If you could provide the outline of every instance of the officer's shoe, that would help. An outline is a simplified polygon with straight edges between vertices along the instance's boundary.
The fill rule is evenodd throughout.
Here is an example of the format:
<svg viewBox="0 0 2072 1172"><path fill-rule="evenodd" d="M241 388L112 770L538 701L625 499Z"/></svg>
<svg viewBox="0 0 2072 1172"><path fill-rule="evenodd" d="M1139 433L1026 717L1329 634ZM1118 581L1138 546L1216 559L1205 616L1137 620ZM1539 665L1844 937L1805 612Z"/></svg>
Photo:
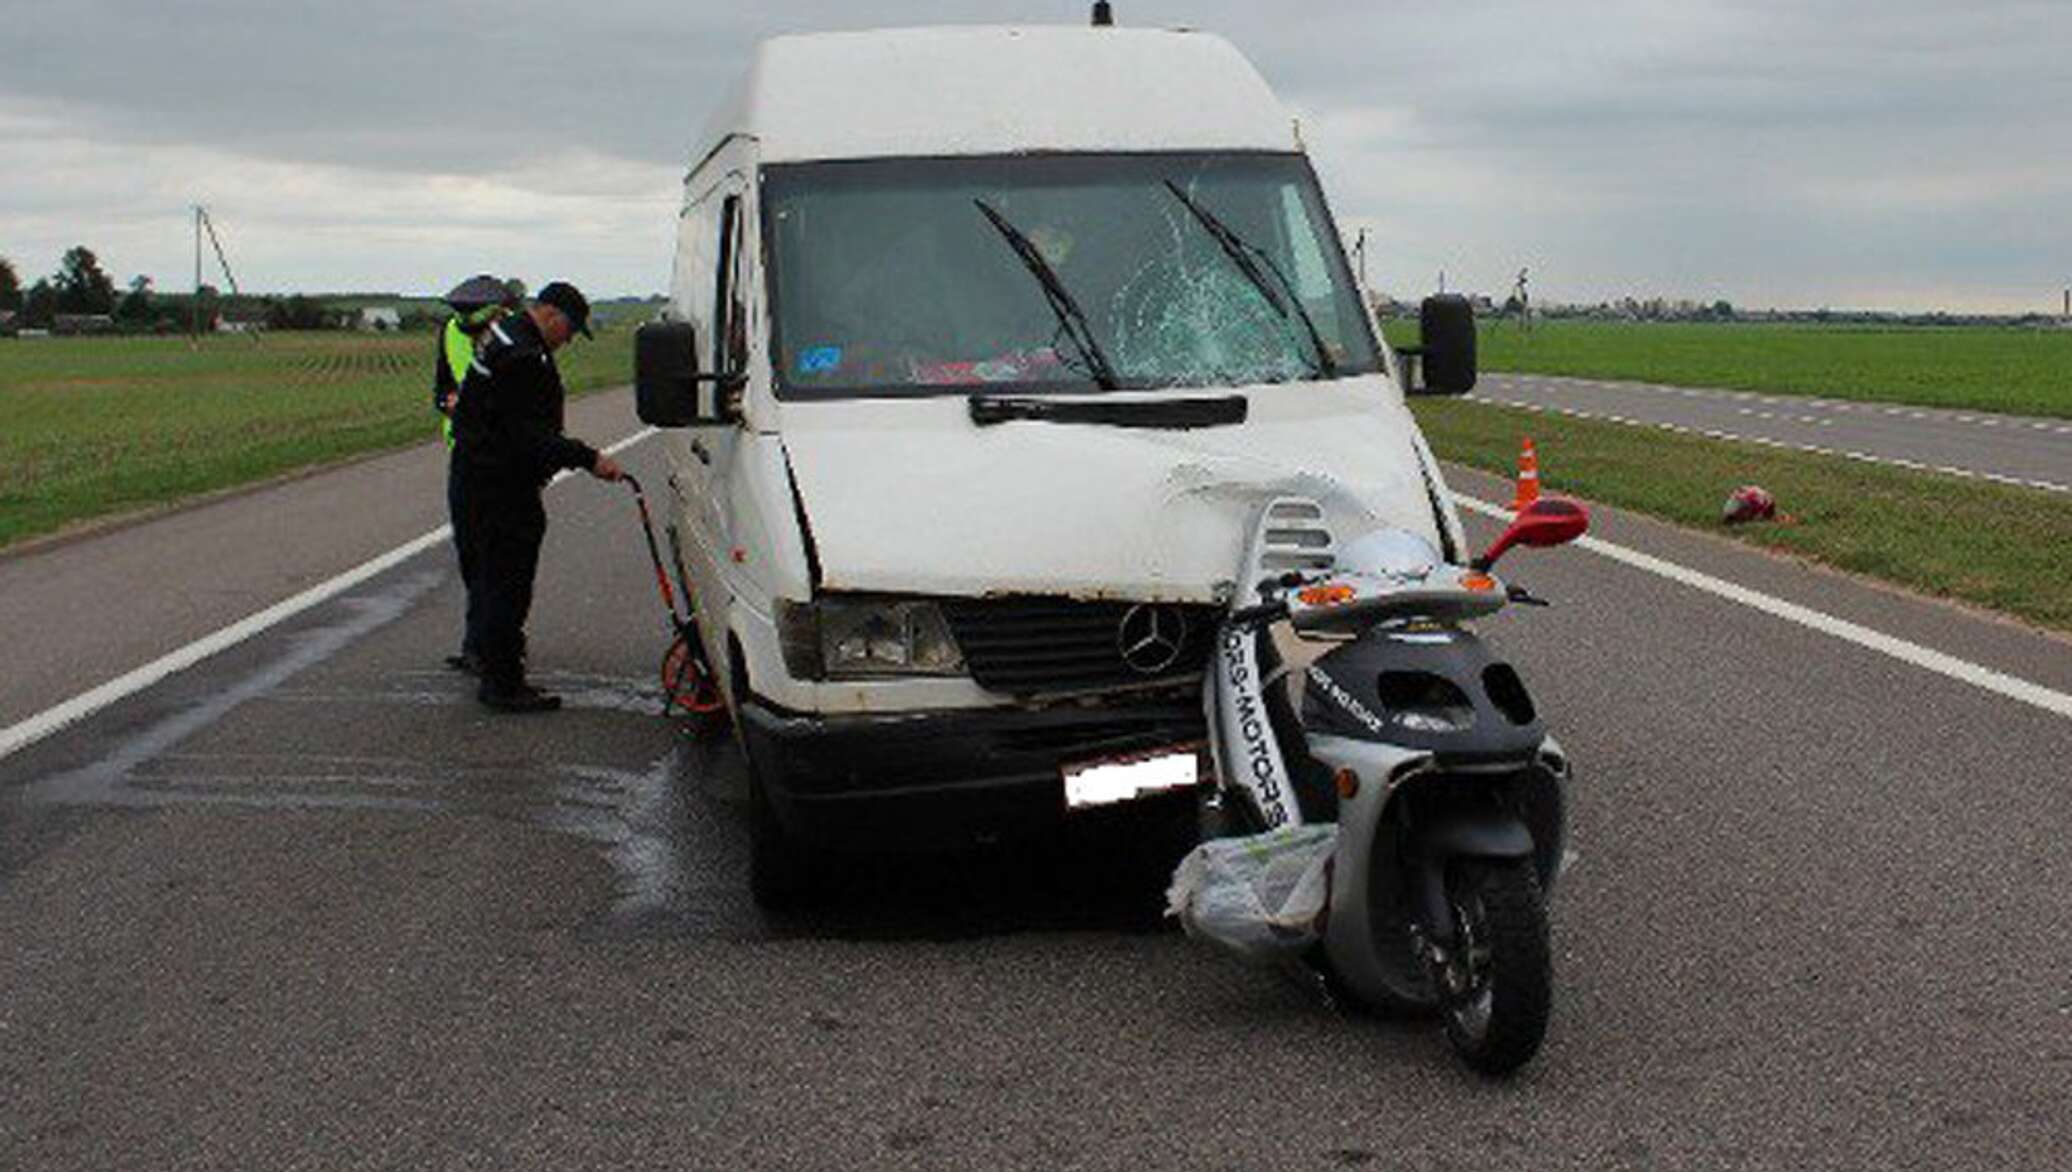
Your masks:
<svg viewBox="0 0 2072 1172"><path fill-rule="evenodd" d="M483 673L483 665L479 656L474 651L466 651L446 657L445 664L450 669L469 675L480 677Z"/></svg>
<svg viewBox="0 0 2072 1172"><path fill-rule="evenodd" d="M482 704L496 711L510 713L532 713L558 710L563 702L559 696L541 690L525 682L501 683L485 680L478 690L477 697Z"/></svg>

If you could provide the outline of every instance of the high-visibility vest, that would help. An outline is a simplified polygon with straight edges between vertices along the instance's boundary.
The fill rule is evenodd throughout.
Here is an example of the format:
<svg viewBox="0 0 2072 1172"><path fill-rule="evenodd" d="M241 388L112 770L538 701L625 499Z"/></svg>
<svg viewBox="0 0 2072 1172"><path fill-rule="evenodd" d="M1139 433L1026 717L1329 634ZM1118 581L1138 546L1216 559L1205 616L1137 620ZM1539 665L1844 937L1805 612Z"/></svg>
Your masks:
<svg viewBox="0 0 2072 1172"><path fill-rule="evenodd" d="M442 343L449 371L454 378L457 396L459 386L464 382L474 357L474 340L462 327L462 319L456 315L447 322L443 330ZM449 449L454 446L453 425L453 413L449 412L442 417L441 428L443 438Z"/></svg>
<svg viewBox="0 0 2072 1172"><path fill-rule="evenodd" d="M463 329L460 317L453 317L446 323L443 335L443 344L448 367L454 378L457 386L463 382L474 357L474 339Z"/></svg>

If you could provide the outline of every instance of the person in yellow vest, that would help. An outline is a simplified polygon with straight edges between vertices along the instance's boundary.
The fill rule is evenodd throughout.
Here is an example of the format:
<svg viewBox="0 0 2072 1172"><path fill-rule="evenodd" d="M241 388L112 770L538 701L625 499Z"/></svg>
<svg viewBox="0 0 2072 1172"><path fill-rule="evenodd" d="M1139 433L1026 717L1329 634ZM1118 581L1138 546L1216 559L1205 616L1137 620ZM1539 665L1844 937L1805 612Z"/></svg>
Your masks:
<svg viewBox="0 0 2072 1172"><path fill-rule="evenodd" d="M453 421L458 404L460 387L474 361L480 343L490 326L522 305L525 286L516 280L505 282L485 273L456 285L443 299L455 313L440 327L433 385L433 406L441 416L441 431L450 452L454 445ZM478 644L479 615L475 615L472 560L468 545L460 540L460 528L453 466L449 460L448 497L449 517L453 522L462 579L470 600L460 651L445 660L448 667L471 674L480 674L481 659Z"/></svg>

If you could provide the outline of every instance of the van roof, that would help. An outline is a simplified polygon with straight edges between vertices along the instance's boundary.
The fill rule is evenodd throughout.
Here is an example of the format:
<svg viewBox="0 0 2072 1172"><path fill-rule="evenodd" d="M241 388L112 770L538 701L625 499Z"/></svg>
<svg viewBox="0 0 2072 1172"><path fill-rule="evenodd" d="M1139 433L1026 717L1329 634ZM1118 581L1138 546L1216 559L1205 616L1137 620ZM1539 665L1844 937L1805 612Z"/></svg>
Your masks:
<svg viewBox="0 0 2072 1172"><path fill-rule="evenodd" d="M1063 151L1298 150L1288 113L1250 63L1223 38L1202 32L1129 28L959 26L782 36L760 43L744 80L708 126L694 163L731 135L755 137L764 162Z"/></svg>

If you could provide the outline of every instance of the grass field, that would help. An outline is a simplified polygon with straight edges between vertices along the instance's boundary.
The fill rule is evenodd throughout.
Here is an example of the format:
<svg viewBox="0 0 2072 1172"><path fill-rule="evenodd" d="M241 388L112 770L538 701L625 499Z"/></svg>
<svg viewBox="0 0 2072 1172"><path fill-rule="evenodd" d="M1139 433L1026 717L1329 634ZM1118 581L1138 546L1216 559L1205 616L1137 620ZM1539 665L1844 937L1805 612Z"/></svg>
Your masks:
<svg viewBox="0 0 2072 1172"><path fill-rule="evenodd" d="M1544 487L1800 555L1926 593L1978 604L2072 633L2072 575L2066 575L2066 550L2072 550L2072 497L1755 445L1712 440L1617 424L1539 414L1447 398L1413 398L1413 409L1438 456L1509 477L1515 472L1521 436L1536 440ZM1771 490L1792 521L1725 528L1719 521L1722 502L1733 487L1753 481Z"/></svg>
<svg viewBox="0 0 2072 1172"><path fill-rule="evenodd" d="M1613 323L1562 321L1537 323L1529 334L1507 323L1484 321L1479 336L1481 367L1488 371L1523 372L1753 390L2043 416L2072 417L2072 330L1976 327L1885 327L1742 323ZM1390 323L1390 339L1415 337L1415 323Z"/></svg>
<svg viewBox="0 0 2072 1172"><path fill-rule="evenodd" d="M195 350L182 338L65 338L0 340L0 547L82 521L155 505L383 448L425 441L437 433L429 402L435 336L423 334L277 333L262 337L210 336ZM561 352L563 376L573 392L630 382L630 331L608 329Z"/></svg>

